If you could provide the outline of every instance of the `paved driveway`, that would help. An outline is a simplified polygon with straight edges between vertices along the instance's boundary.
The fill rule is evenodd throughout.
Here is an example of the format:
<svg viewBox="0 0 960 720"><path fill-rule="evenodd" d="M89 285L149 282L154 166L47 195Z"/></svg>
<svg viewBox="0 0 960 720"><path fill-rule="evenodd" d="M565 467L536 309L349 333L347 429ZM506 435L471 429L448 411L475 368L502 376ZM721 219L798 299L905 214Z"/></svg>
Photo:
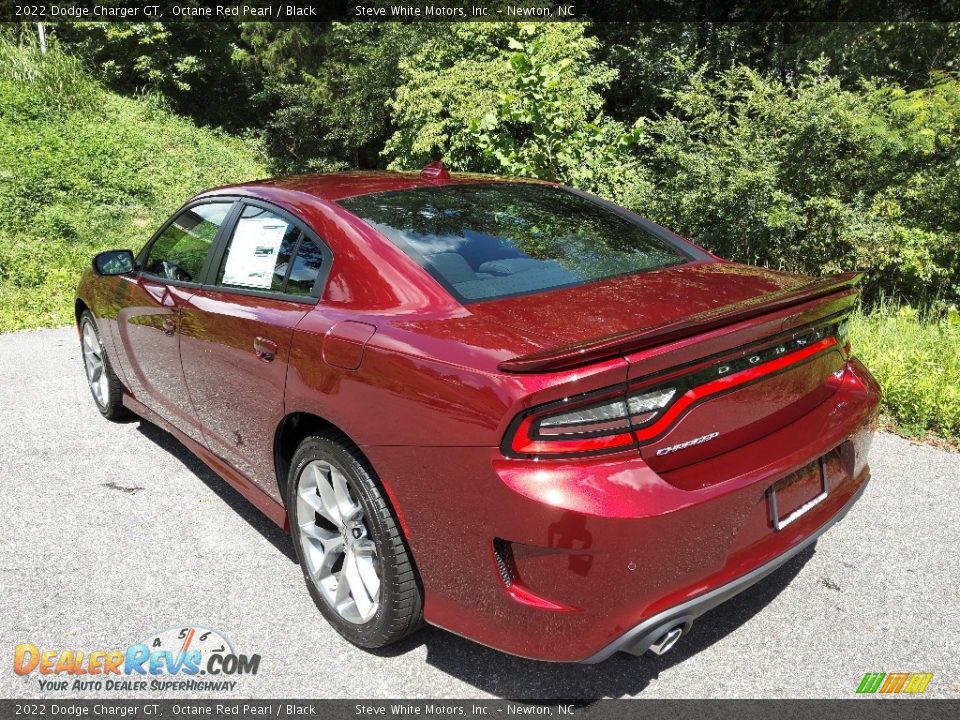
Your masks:
<svg viewBox="0 0 960 720"><path fill-rule="evenodd" d="M0 697L67 697L66 693L41 693L36 673L23 679L12 672L13 646L26 641L49 649L123 648L166 628L196 625L220 629L232 637L239 652L262 655L259 674L241 678L231 695L250 697L503 697L507 698L682 697L851 697L864 672L933 672L927 695L960 698L960 455L918 445L884 433L873 448L874 479L856 508L817 544L758 586L703 617L672 653L659 659L618 656L599 666L549 665L513 658L435 629L428 629L383 653L369 653L350 646L326 625L307 595L288 539L171 437L148 423L111 424L98 416L84 382L75 331L69 328L0 335L0 403L4 418L0 448L0 658ZM201 693L172 693L176 697L205 696Z"/></svg>

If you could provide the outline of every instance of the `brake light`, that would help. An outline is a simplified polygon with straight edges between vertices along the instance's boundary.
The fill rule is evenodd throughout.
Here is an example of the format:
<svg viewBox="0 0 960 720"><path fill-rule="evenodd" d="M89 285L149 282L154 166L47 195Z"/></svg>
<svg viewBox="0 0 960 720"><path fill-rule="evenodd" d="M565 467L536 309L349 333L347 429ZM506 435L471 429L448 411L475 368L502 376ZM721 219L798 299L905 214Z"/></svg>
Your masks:
<svg viewBox="0 0 960 720"><path fill-rule="evenodd" d="M532 413L522 418L512 436L510 451L514 454L532 455L549 454L587 454L618 451L636 446L636 439L632 429L650 424L662 413L676 393L674 388L660 388L651 392L633 393L610 398L604 401L576 405L568 410L570 402L566 401L541 413Z"/></svg>
<svg viewBox="0 0 960 720"><path fill-rule="evenodd" d="M703 368L663 385L635 390L624 386L544 405L526 412L515 419L502 445L504 454L515 457L548 457L590 455L628 450L654 440L665 432L692 406L711 396L758 380L832 348L842 347L846 337L846 321L817 329Z"/></svg>

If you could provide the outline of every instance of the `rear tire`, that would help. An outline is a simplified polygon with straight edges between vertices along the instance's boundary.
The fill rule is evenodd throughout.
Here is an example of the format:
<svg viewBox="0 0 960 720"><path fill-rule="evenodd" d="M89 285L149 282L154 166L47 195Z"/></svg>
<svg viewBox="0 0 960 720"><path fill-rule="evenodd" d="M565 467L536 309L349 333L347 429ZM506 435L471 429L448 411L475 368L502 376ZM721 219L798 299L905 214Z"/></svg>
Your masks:
<svg viewBox="0 0 960 720"><path fill-rule="evenodd" d="M422 621L422 595L418 576L397 520L372 467L359 450L342 433L330 431L306 438L300 445L293 458L287 485L287 506L294 548L312 598L329 623L345 638L359 647L370 649L383 647L399 640L418 629Z"/></svg>
<svg viewBox="0 0 960 720"><path fill-rule="evenodd" d="M112 421L120 421L128 418L133 414L122 404L123 386L114 372L103 344L93 314L88 310L84 310L80 319L81 348L87 381L97 408L104 417Z"/></svg>

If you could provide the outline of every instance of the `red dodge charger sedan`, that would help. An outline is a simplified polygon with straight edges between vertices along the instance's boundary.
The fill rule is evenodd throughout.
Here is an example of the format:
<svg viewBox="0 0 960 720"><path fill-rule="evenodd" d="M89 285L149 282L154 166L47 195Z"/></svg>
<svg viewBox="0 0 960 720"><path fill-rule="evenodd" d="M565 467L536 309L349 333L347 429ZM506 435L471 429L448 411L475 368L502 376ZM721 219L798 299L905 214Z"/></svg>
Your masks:
<svg viewBox="0 0 960 720"><path fill-rule="evenodd" d="M348 640L367 649L386 645L414 631L424 621L510 653L543 660L598 662L616 651L665 653L701 614L761 579L812 543L851 508L868 481L867 454L880 393L870 373L851 355L846 319L856 299L856 273L816 279L728 262L622 208L559 184L449 173L437 162L418 173L359 172L271 179L203 192L179 209L136 255L125 249L98 254L79 285L75 308L87 378L98 409L111 420L133 413L166 429L275 522L290 531L309 591L326 619Z"/></svg>

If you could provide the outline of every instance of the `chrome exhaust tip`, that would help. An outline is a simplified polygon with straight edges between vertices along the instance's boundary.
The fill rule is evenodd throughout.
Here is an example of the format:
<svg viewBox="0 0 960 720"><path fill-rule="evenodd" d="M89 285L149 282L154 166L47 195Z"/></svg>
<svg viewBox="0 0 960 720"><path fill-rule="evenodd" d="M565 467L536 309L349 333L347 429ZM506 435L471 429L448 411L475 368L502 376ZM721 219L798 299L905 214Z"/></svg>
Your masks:
<svg viewBox="0 0 960 720"><path fill-rule="evenodd" d="M663 655L672 649L683 633L683 626L677 626L666 632L650 645L648 650L659 656Z"/></svg>

